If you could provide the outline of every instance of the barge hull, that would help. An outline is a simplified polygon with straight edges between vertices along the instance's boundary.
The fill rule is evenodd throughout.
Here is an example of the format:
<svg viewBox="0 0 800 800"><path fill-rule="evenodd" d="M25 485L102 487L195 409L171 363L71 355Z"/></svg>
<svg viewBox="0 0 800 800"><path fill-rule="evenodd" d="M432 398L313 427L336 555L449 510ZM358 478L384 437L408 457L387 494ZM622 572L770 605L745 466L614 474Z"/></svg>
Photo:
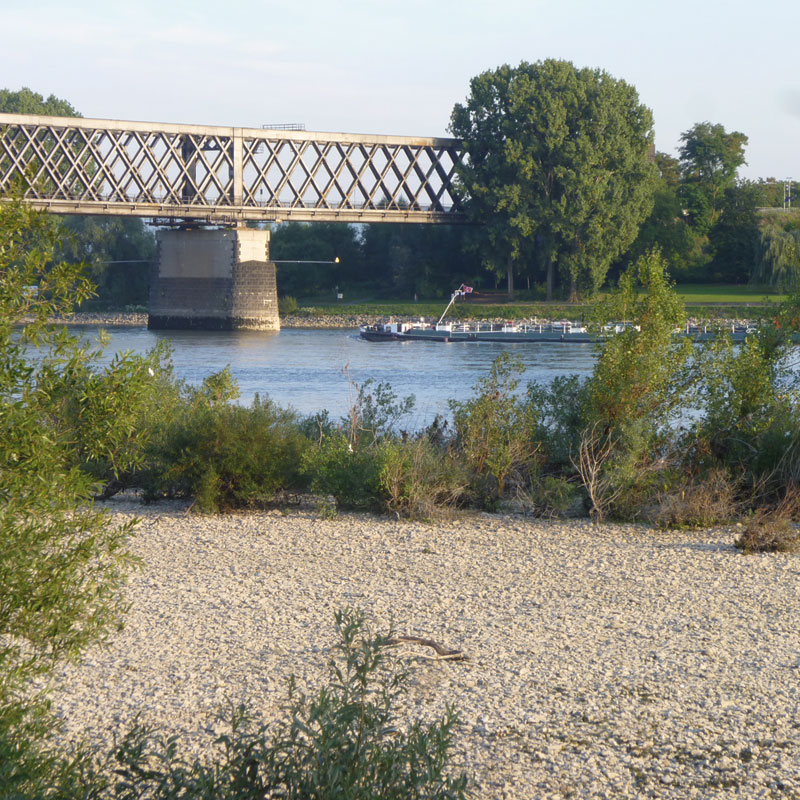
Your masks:
<svg viewBox="0 0 800 800"><path fill-rule="evenodd" d="M585 333L534 332L474 332L419 330L411 330L403 332L392 332L360 331L361 338L371 342L402 341L427 341L443 343L482 343L535 344L556 343L589 344L603 342L607 337ZM712 341L718 334L708 331L695 333L677 333L676 337L686 337L696 343ZM727 332L732 341L738 343L743 342L749 332Z"/></svg>

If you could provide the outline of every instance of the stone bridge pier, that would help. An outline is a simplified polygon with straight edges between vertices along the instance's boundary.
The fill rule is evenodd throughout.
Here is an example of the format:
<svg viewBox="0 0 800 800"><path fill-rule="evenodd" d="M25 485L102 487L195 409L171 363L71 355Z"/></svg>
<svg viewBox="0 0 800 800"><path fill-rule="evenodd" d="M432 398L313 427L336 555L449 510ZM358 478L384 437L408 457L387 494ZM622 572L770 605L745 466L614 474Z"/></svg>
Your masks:
<svg viewBox="0 0 800 800"><path fill-rule="evenodd" d="M158 234L158 256L151 291L148 327L152 329L251 330L277 331L280 327L277 298L275 266L269 259L270 231L239 227L226 229L185 229L163 230Z"/></svg>

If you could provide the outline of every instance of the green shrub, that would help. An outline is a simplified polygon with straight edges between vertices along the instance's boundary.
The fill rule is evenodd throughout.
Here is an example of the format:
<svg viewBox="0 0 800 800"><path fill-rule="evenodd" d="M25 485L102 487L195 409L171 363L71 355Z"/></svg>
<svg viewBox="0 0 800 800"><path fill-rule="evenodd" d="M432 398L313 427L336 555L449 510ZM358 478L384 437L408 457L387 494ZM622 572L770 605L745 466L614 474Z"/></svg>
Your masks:
<svg viewBox="0 0 800 800"><path fill-rule="evenodd" d="M406 674L387 667L383 651L390 636L364 636L364 616L356 611L337 612L336 622L340 637L336 650L339 660L332 659L329 666L329 685L311 698L296 693L291 685L286 717L273 733L270 746L261 758L255 758L261 788L276 788L287 797L390 799L427 798L461 798L467 785L466 776L445 777L445 768L457 717L449 705L443 720L427 725L416 722L406 729L397 718L394 706L405 689Z"/></svg>
<svg viewBox="0 0 800 800"><path fill-rule="evenodd" d="M0 723L0 781L2 798L29 798L119 800L264 800L268 798L315 798L319 800L459 800L465 796L467 775L449 774L448 761L458 717L449 705L442 719L428 724L416 721L406 725L397 715L397 702L405 690L408 676L384 655L389 636L369 635L361 613L343 610L335 615L339 638L330 662L328 684L309 697L297 691L291 680L283 716L269 726L256 726L242 706L230 717L230 731L219 736L215 750L202 760L182 751L182 741L135 726L104 759L91 761L85 755L69 758L56 752L32 751L27 740L9 739Z"/></svg>
<svg viewBox="0 0 800 800"><path fill-rule="evenodd" d="M82 750L69 754L60 751L52 746L51 736L58 723L54 718L43 698L33 699L28 697L15 703L0 702L0 799L5 800L38 800L43 797L52 800L71 800L78 797L90 797L94 794L83 794L81 785L83 777L93 773L93 768L86 752Z"/></svg>
<svg viewBox="0 0 800 800"><path fill-rule="evenodd" d="M609 336L603 345L591 377L587 382L583 416L583 429L571 459L582 480L590 501L592 516L599 521L608 513L628 517L650 501L658 482L653 473L670 468L675 457L670 451L676 417L685 407L688 384L686 365L692 352L692 344L688 338L675 338L673 332L685 319L684 307L666 276L664 259L657 250L641 256L620 278L619 287L597 306L596 323L627 321L634 324L622 332Z"/></svg>
<svg viewBox="0 0 800 800"><path fill-rule="evenodd" d="M396 435L402 419L412 412L415 404L414 394L400 400L392 389L390 384L383 382L375 383L371 378L362 384L352 383L351 387L354 392L348 416L343 421L343 428L346 432L350 442L354 447L360 444L374 444Z"/></svg>
<svg viewBox="0 0 800 800"><path fill-rule="evenodd" d="M797 391L798 378L786 369L787 344L776 337L776 331L765 328L735 347L728 338L720 339L702 353L697 360L700 388L699 392L701 416L694 428L694 449L710 461L746 478L742 485L759 485L765 500L779 494L787 484L800 479L800 402Z"/></svg>
<svg viewBox="0 0 800 800"><path fill-rule="evenodd" d="M331 418L327 409L304 417L298 423L299 429L304 436L313 442L319 443L323 437L330 435L337 430L337 426Z"/></svg>
<svg viewBox="0 0 800 800"><path fill-rule="evenodd" d="M301 469L310 481L310 488L313 493L322 497L333 496L338 507L345 509L366 510L379 510L381 503L380 475L382 467L382 451L377 445L364 445L354 448L345 433L338 431L323 436L317 445L306 449L302 456Z"/></svg>
<svg viewBox="0 0 800 800"><path fill-rule="evenodd" d="M425 436L410 440L399 440L383 443L380 482L383 510L400 516L418 519L429 519L446 515L465 502L470 478L460 461L444 450L436 446Z"/></svg>
<svg viewBox="0 0 800 800"><path fill-rule="evenodd" d="M475 385L473 398L466 401L450 401L450 407L453 413L455 433L455 445L474 474L473 488L484 505L491 507L502 495L510 478L524 480L535 460L538 447L533 435L536 419L532 406L516 395L520 375L524 370L522 363L504 352L493 363L489 373Z"/></svg>
<svg viewBox="0 0 800 800"><path fill-rule="evenodd" d="M298 311L299 307L298 303L295 297L287 295L278 299L278 308L280 316L286 316L294 314Z"/></svg>
<svg viewBox="0 0 800 800"><path fill-rule="evenodd" d="M92 362L101 351L103 337L95 346L85 345L66 358L63 352L45 356L40 363L36 401L43 419L56 436L70 443L71 463L104 486L103 497L107 498L129 485L134 474L143 467L147 447L155 429L152 420L162 409L162 404L174 389L169 362L169 345L162 343L144 357L127 353L117 354L105 369L96 369Z"/></svg>
<svg viewBox="0 0 800 800"><path fill-rule="evenodd" d="M149 467L143 478L146 499L151 500L164 496L194 496L198 511L207 513L257 507L276 501L282 493L306 489L307 483L299 467L303 454L310 444L301 432L294 412L281 409L268 399L255 398L250 407L242 407L229 402L235 389L229 374L224 372L209 377L200 389L190 393L179 408L179 412L155 439L149 454Z"/></svg>
<svg viewBox="0 0 800 800"><path fill-rule="evenodd" d="M307 435L318 443L304 454L301 470L309 477L312 492L323 499L323 507L328 514L332 510L324 505L324 499L332 495L338 508L361 510L380 510L384 499L381 478L386 452L384 445L395 440L400 420L412 410L415 402L412 395L400 401L388 383L376 383L370 379L361 384L351 383L352 402L348 414L336 427L325 412L303 420L302 426Z"/></svg>
<svg viewBox="0 0 800 800"><path fill-rule="evenodd" d="M571 454L577 450L585 424L585 413L589 384L587 380L575 375L569 376L556 376L550 384L543 384L536 382L529 383L527 389L527 401L534 424L533 439L539 443L539 450L537 454L548 468L569 471L571 467Z"/></svg>
<svg viewBox="0 0 800 800"><path fill-rule="evenodd" d="M51 315L66 314L92 291L79 266L59 263L56 256L60 233L50 218L24 205L21 191L15 196L0 200L0 785L4 796L44 796L48 788L47 732L51 722L44 697L31 698L31 678L46 676L61 660L78 658L85 648L116 631L126 606L122 590L126 571L134 562L126 546L135 522L116 527L90 503L96 482L79 468L89 455L103 457L122 468L130 442L126 398L139 397L147 362L134 359L112 364L98 381L90 370L96 354L66 328L51 328L46 322ZM67 420L60 415L64 408L91 411L89 421L76 426L74 416ZM29 358L35 347L37 359Z"/></svg>

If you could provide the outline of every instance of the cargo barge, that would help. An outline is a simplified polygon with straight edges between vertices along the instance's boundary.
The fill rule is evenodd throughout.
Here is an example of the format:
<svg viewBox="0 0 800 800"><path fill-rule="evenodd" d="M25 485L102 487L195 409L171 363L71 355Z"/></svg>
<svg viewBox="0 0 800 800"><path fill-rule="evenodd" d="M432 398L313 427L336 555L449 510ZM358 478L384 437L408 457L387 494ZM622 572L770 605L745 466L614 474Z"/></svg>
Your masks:
<svg viewBox="0 0 800 800"><path fill-rule="evenodd" d="M589 329L583 323L566 320L554 322L503 322L499 323L483 322L445 322L444 318L456 298L472 292L471 288L463 285L454 292L443 314L436 323L427 322L423 319L409 322L390 321L383 323L360 327L360 338L373 342L400 341L431 341L444 343L467 342L523 343L591 343L598 342L635 326L626 322L611 323L598 329ZM676 329L675 336L687 336L696 342L713 340L724 331L735 341L741 341L756 330L749 326L733 324L726 327L688 325L684 328Z"/></svg>

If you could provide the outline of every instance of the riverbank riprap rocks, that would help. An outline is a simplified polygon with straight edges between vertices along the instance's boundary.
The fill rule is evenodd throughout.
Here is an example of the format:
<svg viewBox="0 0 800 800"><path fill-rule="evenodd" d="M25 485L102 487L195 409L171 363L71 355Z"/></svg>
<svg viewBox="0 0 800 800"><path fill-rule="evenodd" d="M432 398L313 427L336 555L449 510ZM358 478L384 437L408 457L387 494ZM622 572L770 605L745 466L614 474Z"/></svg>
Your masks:
<svg viewBox="0 0 800 800"><path fill-rule="evenodd" d="M400 712L406 718L435 719L452 702L461 717L451 763L470 772L475 798L734 798L800 797L800 557L781 555L741 556L733 547L736 531L660 532L637 526L593 526L583 521L550 522L480 515L432 525L353 515L326 521L310 511L191 517L175 504L145 507L120 499L109 504L116 516L142 518L132 549L145 560L144 570L132 573L127 590L132 605L124 630L78 665L64 668L57 677L54 707L66 724L66 737L105 741L127 729L135 716L185 738L196 753L207 747L220 727L214 715L227 701L246 702L259 720L276 715L290 673L308 690L322 684L335 635L333 611L349 605L364 610L374 629L427 637L468 654L469 661L436 661L421 657L419 647L400 655L412 678Z"/></svg>
<svg viewBox="0 0 800 800"><path fill-rule="evenodd" d="M386 321L386 316L363 314L349 314L344 312L336 315L289 315L281 318L281 327L288 329L357 329L363 326L381 324ZM147 312L118 312L96 313L78 312L66 318L53 319L51 322L88 326L113 327L146 327L148 320ZM701 325L706 324L728 330L733 324L744 325L756 325L756 321L743 319L716 318L709 320L692 317L687 321L692 325ZM536 317L516 321L532 324L549 324L555 320ZM406 322L418 321L419 317L406 315L393 317L395 321ZM498 317L485 322L503 323L506 319Z"/></svg>

